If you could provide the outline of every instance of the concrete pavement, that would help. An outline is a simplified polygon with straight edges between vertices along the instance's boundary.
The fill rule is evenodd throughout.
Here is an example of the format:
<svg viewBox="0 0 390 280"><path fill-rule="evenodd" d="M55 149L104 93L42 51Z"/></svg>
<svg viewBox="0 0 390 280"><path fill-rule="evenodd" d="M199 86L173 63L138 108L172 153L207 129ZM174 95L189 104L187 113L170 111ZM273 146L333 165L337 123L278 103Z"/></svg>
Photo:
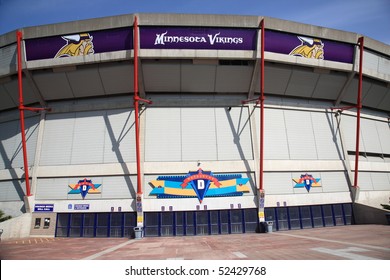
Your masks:
<svg viewBox="0 0 390 280"><path fill-rule="evenodd" d="M353 225L344 226L285 231L259 234L243 234L171 237L150 237L141 239L109 238L35 238L1 241L0 246L0 259L5 260L77 260L81 259L92 260L226 260L341 260L345 259L358 260L390 260L390 226L380 225Z"/></svg>

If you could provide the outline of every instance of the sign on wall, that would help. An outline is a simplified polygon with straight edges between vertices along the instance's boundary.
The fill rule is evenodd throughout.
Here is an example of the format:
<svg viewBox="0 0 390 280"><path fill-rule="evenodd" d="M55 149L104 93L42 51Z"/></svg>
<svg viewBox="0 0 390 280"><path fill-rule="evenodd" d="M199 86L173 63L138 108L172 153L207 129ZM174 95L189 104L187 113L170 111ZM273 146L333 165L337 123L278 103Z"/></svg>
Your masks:
<svg viewBox="0 0 390 280"><path fill-rule="evenodd" d="M167 26L163 27L149 26L140 26L140 49L177 49L222 50L256 50L258 43L258 29L232 28L188 27L177 27ZM66 57L83 56L100 53L124 50L129 50L133 48L133 27L129 27L96 31L75 33L49 37L29 39L25 39L26 55L27 61L43 59L54 59ZM352 64L354 55L354 45L335 41L270 30L265 30L265 51L313 59L327 60Z"/></svg>
<svg viewBox="0 0 390 280"><path fill-rule="evenodd" d="M130 26L126 28L124 28L96 31L67 34L60 36L56 36L40 38L30 39L25 40L26 52L26 61L44 59L62 58L64 57L83 56L93 54L125 50L129 50L133 48L133 30Z"/></svg>
<svg viewBox="0 0 390 280"><path fill-rule="evenodd" d="M265 30L265 51L312 59L327 60L345 63L353 63L354 51L354 45L340 42L323 39L301 36L294 34L281 32L270 30Z"/></svg>
<svg viewBox="0 0 390 280"><path fill-rule="evenodd" d="M102 185L100 184L94 184L93 185L92 180L87 180L85 177L83 180L79 180L77 184L69 184L68 187L72 189L67 193L70 194L81 194L83 200L86 196L88 194L100 194L101 192L98 188Z"/></svg>
<svg viewBox="0 0 390 280"><path fill-rule="evenodd" d="M292 180L296 183L294 187L295 188L306 188L307 192L310 192L311 188L314 187L321 187L321 186L320 182L319 184L320 178L315 178L310 174L306 173L301 175L300 178L295 178Z"/></svg>
<svg viewBox="0 0 390 280"><path fill-rule="evenodd" d="M74 210L84 210L82 211L86 210L89 210L90 206L89 204L74 204Z"/></svg>
<svg viewBox="0 0 390 280"><path fill-rule="evenodd" d="M214 175L211 171L204 171L200 168L196 171L191 171L185 175L173 176L160 176L155 180L149 182L154 189L150 192L149 196L155 196L158 198L197 198L201 204L205 197L217 197L240 196L251 191L247 185L249 178L242 178L242 174L218 174Z"/></svg>
<svg viewBox="0 0 390 280"><path fill-rule="evenodd" d="M256 50L257 41L257 29L243 29L213 28L185 27L140 27L140 49L201 49L236 50Z"/></svg>
<svg viewBox="0 0 390 280"><path fill-rule="evenodd" d="M54 208L54 204L35 204L34 207L34 212L53 212Z"/></svg>

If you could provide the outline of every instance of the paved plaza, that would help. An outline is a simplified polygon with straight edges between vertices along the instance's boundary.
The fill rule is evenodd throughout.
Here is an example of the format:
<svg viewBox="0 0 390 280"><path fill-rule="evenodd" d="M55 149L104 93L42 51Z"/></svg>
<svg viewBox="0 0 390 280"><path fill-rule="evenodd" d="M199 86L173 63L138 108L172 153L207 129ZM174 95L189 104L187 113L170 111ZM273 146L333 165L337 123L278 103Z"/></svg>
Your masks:
<svg viewBox="0 0 390 280"><path fill-rule="evenodd" d="M168 237L149 237L141 239L109 238L56 238L34 237L26 239L8 240L3 240L0 245L0 256L2 260L129 260L133 259L138 260L390 260L390 226L382 225L353 225L335 227L285 231L257 234L244 234Z"/></svg>

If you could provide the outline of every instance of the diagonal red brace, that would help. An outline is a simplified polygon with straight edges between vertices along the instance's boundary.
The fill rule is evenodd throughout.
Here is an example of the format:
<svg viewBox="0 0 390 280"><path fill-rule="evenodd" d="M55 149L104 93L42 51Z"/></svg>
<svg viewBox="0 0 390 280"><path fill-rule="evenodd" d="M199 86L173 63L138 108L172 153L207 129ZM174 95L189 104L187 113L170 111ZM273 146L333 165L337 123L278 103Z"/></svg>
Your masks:
<svg viewBox="0 0 390 280"><path fill-rule="evenodd" d="M154 103L150 100L148 100L138 97L140 96L135 96L134 99L136 101L140 101L146 103L151 104Z"/></svg>
<svg viewBox="0 0 390 280"><path fill-rule="evenodd" d="M51 111L51 108L46 107L44 108L29 107L23 106L25 105L20 105L19 108L19 110L26 110L34 112L45 111Z"/></svg>

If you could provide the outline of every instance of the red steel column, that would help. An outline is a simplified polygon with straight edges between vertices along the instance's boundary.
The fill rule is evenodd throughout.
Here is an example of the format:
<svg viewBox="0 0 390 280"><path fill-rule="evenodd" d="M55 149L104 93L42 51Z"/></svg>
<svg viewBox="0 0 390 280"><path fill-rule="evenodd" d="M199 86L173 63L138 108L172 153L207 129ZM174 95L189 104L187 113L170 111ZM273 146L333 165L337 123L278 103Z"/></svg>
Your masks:
<svg viewBox="0 0 390 280"><path fill-rule="evenodd" d="M264 36L264 29L265 31L264 24L264 19L262 19L261 24L261 68L260 73L261 71L260 80L260 134L260 161L259 168L260 166L259 177L259 190L262 191L264 190L263 182L264 162L264 107Z"/></svg>
<svg viewBox="0 0 390 280"><path fill-rule="evenodd" d="M22 75L22 61L21 48L22 32L18 31L17 30L16 36L17 34L17 58L18 78L19 100L20 122L22 142L23 156L24 166L26 185L26 196L31 196L31 191L29 177L28 160L27 155L26 138L25 133L24 110L25 108L23 102L23 98Z"/></svg>
<svg viewBox="0 0 390 280"><path fill-rule="evenodd" d="M359 157L360 135L360 116L362 105L362 80L363 76L362 71L363 62L364 42L364 37L360 37L358 41L358 44L360 48L359 70L359 81L358 86L357 107L357 115L356 136L356 140L355 161L355 165L354 182L353 187L358 188L358 171Z"/></svg>
<svg viewBox="0 0 390 280"><path fill-rule="evenodd" d="M138 84L138 30L138 20L135 16L134 25L134 38L133 42L134 56L134 98L135 120L135 124L136 146L136 154L137 176L137 194L142 194L141 170L140 163L140 154L139 131L139 107Z"/></svg>

